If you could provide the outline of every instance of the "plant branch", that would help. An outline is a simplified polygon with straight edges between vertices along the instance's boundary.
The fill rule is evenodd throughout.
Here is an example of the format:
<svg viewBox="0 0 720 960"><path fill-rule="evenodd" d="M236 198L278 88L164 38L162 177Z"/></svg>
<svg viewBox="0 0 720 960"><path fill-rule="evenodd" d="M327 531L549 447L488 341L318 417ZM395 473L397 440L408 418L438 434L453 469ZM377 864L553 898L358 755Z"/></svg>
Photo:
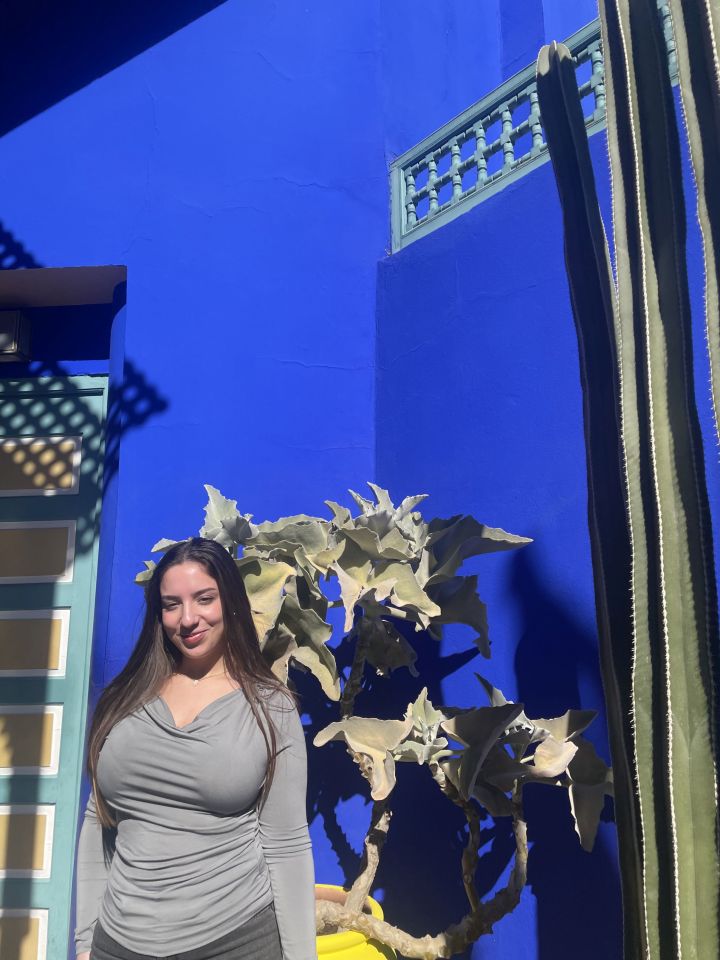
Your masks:
<svg viewBox="0 0 720 960"><path fill-rule="evenodd" d="M353 913L344 905L319 900L316 906L316 922L318 934L328 927L357 931L390 947L406 957L421 960L435 960L439 958L449 958L463 951L482 935L490 933L496 923L516 907L527 879L527 830L523 815L519 791L513 793L513 831L515 839L514 863L507 885L488 901L469 913L458 923L439 934L416 937L384 921L363 913Z"/></svg>
<svg viewBox="0 0 720 960"><path fill-rule="evenodd" d="M361 912L374 880L387 834L392 814L389 808L389 800L387 798L373 803L370 825L364 843L364 865L347 896L344 907L349 911L357 913Z"/></svg>
<svg viewBox="0 0 720 960"><path fill-rule="evenodd" d="M488 901L480 906L486 921L491 927L500 919L514 910L518 903L527 879L528 846L527 841L527 826L524 816L522 805L522 787L517 781L512 794L513 808L513 831L515 842L515 854L513 867L507 885L499 891Z"/></svg>
<svg viewBox="0 0 720 960"><path fill-rule="evenodd" d="M463 852L461 863L463 883L468 900L472 911L476 911L480 908L481 902L475 883L475 876L479 860L480 832L480 815L477 807L463 798L455 787L447 778L438 764L434 764L430 767L433 778L444 794L455 804L461 808L467 820L469 832L466 846Z"/></svg>
<svg viewBox="0 0 720 960"><path fill-rule="evenodd" d="M389 826L391 815L389 808L389 802L387 798L373 804L370 824L364 845L364 863L347 896L345 906L348 911L357 914L361 913L376 874ZM356 630L357 638L349 677L344 687L340 703L340 711L343 718L352 716L355 700L361 689L369 642L369 632L362 629L361 623ZM349 751L366 779L371 782L372 773L367 756Z"/></svg>

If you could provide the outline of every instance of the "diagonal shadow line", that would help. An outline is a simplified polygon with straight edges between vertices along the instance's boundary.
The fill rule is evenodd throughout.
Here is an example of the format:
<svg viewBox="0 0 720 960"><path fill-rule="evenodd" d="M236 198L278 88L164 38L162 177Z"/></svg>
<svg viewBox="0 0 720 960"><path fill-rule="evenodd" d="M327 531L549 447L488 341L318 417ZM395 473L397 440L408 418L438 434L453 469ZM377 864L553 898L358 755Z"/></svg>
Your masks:
<svg viewBox="0 0 720 960"><path fill-rule="evenodd" d="M171 3L149 3L145 0L104 0L71 0L62 4L50 0L5 0L0 6L0 86L14 93L0 100L0 137L6 133L130 60L224 3L226 0L175 0Z"/></svg>

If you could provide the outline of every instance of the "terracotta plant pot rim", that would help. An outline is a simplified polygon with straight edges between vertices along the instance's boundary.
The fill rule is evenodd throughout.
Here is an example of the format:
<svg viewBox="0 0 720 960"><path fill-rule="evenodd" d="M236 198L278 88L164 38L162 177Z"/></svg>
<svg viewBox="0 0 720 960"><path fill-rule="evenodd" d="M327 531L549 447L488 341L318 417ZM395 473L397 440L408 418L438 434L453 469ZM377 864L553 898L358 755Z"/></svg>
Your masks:
<svg viewBox="0 0 720 960"><path fill-rule="evenodd" d="M331 934L320 934L317 938L317 946L318 954L322 955L347 950L367 942L368 938L364 934L354 931L345 931ZM330 884L323 884L315 883L316 899L344 903L347 893L341 886ZM379 903L370 896L366 901L372 915L381 920L385 917Z"/></svg>

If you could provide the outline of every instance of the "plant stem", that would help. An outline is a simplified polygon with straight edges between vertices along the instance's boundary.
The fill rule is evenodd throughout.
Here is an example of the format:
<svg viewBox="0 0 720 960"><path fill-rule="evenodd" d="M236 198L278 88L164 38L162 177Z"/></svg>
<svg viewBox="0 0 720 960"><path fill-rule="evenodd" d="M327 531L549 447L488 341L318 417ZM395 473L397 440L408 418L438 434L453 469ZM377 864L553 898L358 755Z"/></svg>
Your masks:
<svg viewBox="0 0 720 960"><path fill-rule="evenodd" d="M392 814L388 806L388 798L373 803L370 826L364 843L365 849L364 864L363 868L353 884L345 902L345 909L357 913L361 912L374 880L387 834Z"/></svg>
<svg viewBox="0 0 720 960"><path fill-rule="evenodd" d="M343 719L352 715L354 707L354 702L360 691L363 677L369 640L369 632L364 630L362 622L354 630L357 637L350 673L344 687L340 702L340 712Z"/></svg>
<svg viewBox="0 0 720 960"><path fill-rule="evenodd" d="M356 914L361 914L376 873L389 826L390 818L389 801L387 799L373 803L370 826L365 841L365 852L363 868L353 884L346 900L345 909ZM355 630L357 639L350 674L344 687L340 703L340 711L343 718L352 716L355 700L361 689L369 640L369 630L364 630L362 622ZM353 758L358 764L363 775L370 783L372 774L368 765L369 759L361 754L350 751Z"/></svg>

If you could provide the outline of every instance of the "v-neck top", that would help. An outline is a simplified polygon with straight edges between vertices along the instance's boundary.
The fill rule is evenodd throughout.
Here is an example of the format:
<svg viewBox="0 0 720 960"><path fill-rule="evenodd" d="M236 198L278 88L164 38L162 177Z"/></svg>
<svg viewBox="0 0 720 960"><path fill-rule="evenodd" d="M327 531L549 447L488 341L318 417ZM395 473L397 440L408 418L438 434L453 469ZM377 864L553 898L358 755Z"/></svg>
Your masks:
<svg viewBox="0 0 720 960"><path fill-rule="evenodd" d="M312 960L316 957L314 911L313 865L305 808L307 770L305 742L297 711L283 694L275 691L267 700L276 731L278 752L273 782L261 810L257 806L267 767L265 740L242 690L233 690L211 702L188 724L178 728L167 702L157 696L113 727L100 752L97 774L99 789L114 812L117 824L114 853L108 864L103 854L102 831L92 796L88 803L80 835L77 866L76 952L89 951L97 919L108 934L129 951L163 957L201 947L233 931L274 901L284 960Z"/></svg>

